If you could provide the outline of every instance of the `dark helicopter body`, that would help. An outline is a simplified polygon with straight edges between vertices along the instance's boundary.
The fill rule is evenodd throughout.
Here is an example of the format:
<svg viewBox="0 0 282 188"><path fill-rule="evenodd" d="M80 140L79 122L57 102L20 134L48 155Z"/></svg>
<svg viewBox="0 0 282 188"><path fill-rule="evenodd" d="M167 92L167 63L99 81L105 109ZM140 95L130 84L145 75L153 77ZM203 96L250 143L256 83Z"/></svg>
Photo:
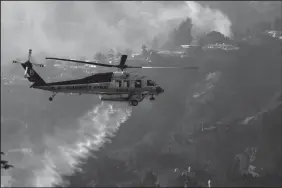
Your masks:
<svg viewBox="0 0 282 188"><path fill-rule="evenodd" d="M57 93L61 93L92 94L96 94L100 95L100 100L117 101L127 101L131 105L136 106L140 102L146 97L150 96L150 100L155 100L154 96L159 95L165 91L153 81L146 77L137 75L123 71L127 68L181 68L179 67L153 67L133 66L129 66L125 64L128 55L122 55L120 61L119 65L105 64L99 63L86 61L58 58L47 57L46 59L50 59L63 61L67 61L86 64L91 65L107 67L114 67L119 69L121 71L115 72L111 72L99 73L80 79L69 80L56 82L46 83L38 74L33 68L33 66L45 67L41 64L30 63L31 54L32 50L29 50L29 55L28 59L25 63L21 63L22 67L25 69L25 73L24 77L34 84L29 87L36 89L46 90L54 93L49 99L51 102ZM197 69L197 67L185 67L191 69ZM12 63L18 63L20 62L14 61Z"/></svg>
<svg viewBox="0 0 282 188"><path fill-rule="evenodd" d="M147 79L147 77L139 77L138 75L134 75L122 72L108 72L104 73L99 73L80 79L72 80L42 84L38 84L35 82L31 87L36 89L40 89L54 92L55 93L66 93L89 94L99 94L101 100L128 101L134 105L137 102L141 102L146 96L151 95L149 96L157 95L163 92L164 90L158 86L151 80Z"/></svg>

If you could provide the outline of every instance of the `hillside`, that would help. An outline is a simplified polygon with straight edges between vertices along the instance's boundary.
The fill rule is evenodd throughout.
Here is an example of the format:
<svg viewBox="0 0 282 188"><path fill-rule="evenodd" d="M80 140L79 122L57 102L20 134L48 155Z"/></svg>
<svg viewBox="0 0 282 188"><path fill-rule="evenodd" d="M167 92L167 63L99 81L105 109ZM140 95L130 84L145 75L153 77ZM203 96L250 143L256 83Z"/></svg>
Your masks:
<svg viewBox="0 0 282 188"><path fill-rule="evenodd" d="M190 165L195 172L197 181L205 184L210 177L215 185L239 185L242 178L236 179L233 171L236 155L246 155L254 147L257 152L257 160L255 166L264 168L263 172L257 172L262 175L268 173L272 174L277 171L277 165L279 161L281 154L274 152L270 155L263 154L269 151L269 143L278 143L279 135L271 137L267 136L269 131L279 132L279 127L272 130L272 126L279 125L279 119L272 124L273 116L280 111L278 107L276 112L271 111L264 113L269 107L269 102L277 92L281 92L281 84L280 80L281 70L280 42L268 37L260 39L261 43L255 44L247 42L240 44L240 50L229 52L208 51L204 56L205 60L198 63L201 68L199 72L149 71L145 73L157 81L165 89L166 93L158 98L149 109L145 107L148 103L142 105L136 109L131 117L120 129L115 138L100 151L92 153L99 158L89 158L82 167L84 173L78 172L64 180L70 180L71 186L80 185L86 186L94 183L101 186L126 185L140 185L145 176L145 172L150 169L157 173L159 185L183 185L183 180L177 180L178 174L173 172L175 168L183 169ZM257 117L257 121L250 121L252 116ZM265 184L270 185L268 180ZM212 126L216 129L208 128ZM271 150L276 150L277 146Z"/></svg>

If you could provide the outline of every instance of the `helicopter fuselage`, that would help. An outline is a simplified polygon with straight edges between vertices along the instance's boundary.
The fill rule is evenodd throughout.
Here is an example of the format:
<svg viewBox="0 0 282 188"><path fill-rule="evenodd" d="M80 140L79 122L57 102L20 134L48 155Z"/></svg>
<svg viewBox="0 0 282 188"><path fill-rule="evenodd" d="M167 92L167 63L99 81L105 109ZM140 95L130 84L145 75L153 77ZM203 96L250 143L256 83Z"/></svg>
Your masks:
<svg viewBox="0 0 282 188"><path fill-rule="evenodd" d="M100 100L117 101L128 101L130 105L135 106L146 97L150 95L150 100L154 100L154 96L163 93L164 89L159 86L154 82L145 76L141 76L130 73L124 72L125 69L132 68L140 68L144 69L153 68L165 69L170 68L181 68L179 67L161 67L139 66L126 65L127 55L121 55L119 64L108 64L88 61L84 61L72 59L59 58L51 57L47 57L44 59L55 60L73 62L77 63L81 63L86 65L107 67L114 68L118 68L119 72L111 72L99 73L79 79L47 83L40 76L33 68L33 66L45 67L45 65L30 62L31 58L32 51L33 50L29 49L28 60L24 63L14 60L13 63L20 63L25 71L24 76L26 78L33 83L30 87L36 89L45 90L53 92L53 94L49 99L51 102L57 93L64 93L91 94L96 94L100 95ZM183 67L180 69L191 69L195 70L199 67Z"/></svg>
<svg viewBox="0 0 282 188"><path fill-rule="evenodd" d="M121 101L127 101L131 102L134 101L134 107L137 102L141 101L147 96L151 96L151 100L155 95L158 95L165 91L151 80L144 76L142 77L133 74L122 72L108 72L106 73L100 73L80 79L72 80L57 82L48 83L40 85L32 85L31 88L50 91L54 93L88 94L96 94L100 95L100 100Z"/></svg>

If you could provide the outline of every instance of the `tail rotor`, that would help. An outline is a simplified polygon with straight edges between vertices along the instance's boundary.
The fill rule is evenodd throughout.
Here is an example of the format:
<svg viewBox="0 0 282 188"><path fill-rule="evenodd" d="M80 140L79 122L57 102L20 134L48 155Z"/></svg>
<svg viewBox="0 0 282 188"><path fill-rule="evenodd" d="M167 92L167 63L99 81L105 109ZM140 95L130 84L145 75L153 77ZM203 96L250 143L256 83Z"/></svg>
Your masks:
<svg viewBox="0 0 282 188"><path fill-rule="evenodd" d="M28 78L28 76L32 76L33 71L34 73L33 68L33 66L43 67L46 65L34 63L31 62L32 56L32 49L29 49L28 58L29 59L25 62L24 63L16 60L13 61L13 63L19 63L23 66L25 70L24 74L24 78Z"/></svg>

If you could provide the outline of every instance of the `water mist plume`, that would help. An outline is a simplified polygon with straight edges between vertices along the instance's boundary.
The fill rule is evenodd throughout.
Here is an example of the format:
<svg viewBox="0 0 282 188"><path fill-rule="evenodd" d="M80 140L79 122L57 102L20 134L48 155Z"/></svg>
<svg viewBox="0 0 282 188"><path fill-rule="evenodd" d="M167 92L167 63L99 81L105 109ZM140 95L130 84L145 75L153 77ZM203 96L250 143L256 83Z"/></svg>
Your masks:
<svg viewBox="0 0 282 188"><path fill-rule="evenodd" d="M70 175L79 168L77 166L80 162L80 160L89 156L89 149L98 150L110 137L114 136L115 132L119 129L120 125L127 120L131 114L132 108L127 105L129 104L122 103L111 105L113 104L103 103L97 106L82 117L77 120L77 129L57 129L54 135L48 135L43 139L45 153L37 153L34 151L28 156L21 161L14 163L15 167L10 173L12 181L12 186L25 186L48 187L55 183L62 183L61 175ZM28 172L34 172L32 173L21 174L21 180L16 178L17 172L22 169L29 169Z"/></svg>

